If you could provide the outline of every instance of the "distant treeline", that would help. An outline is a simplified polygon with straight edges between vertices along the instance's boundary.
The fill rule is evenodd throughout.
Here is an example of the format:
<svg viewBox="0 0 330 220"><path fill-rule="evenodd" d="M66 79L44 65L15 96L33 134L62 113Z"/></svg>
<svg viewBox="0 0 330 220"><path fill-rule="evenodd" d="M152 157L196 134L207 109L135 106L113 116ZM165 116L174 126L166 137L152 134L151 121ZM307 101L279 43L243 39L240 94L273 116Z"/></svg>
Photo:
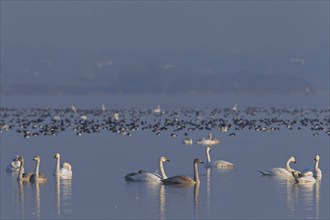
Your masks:
<svg viewBox="0 0 330 220"><path fill-rule="evenodd" d="M145 93L168 94L206 94L210 93L219 94L229 93L262 94L281 94L306 93L306 87L311 94L315 91L315 87L301 65L288 63L288 68L281 66L276 69L276 62L269 64L269 71L259 67L263 62L259 59L260 64L254 64L253 58L245 55L243 59L236 61L234 56L225 63L224 58L216 56L200 59L196 56L181 54L174 56L166 55L154 57L152 52L141 55L136 52L97 51L79 50L72 48L75 52L68 53L53 49L32 51L27 48L6 49L6 54L1 61L1 94L78 94L101 93ZM316 72L313 77L318 78L323 73Z"/></svg>

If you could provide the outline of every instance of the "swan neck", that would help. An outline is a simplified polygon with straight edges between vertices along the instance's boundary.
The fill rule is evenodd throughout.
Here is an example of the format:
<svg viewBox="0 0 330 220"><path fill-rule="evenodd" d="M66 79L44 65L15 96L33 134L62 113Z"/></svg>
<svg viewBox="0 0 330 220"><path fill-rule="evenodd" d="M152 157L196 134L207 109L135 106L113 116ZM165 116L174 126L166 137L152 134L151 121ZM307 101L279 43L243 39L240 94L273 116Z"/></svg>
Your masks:
<svg viewBox="0 0 330 220"><path fill-rule="evenodd" d="M290 159L287 161L285 166L287 171L289 172L293 172L293 171L290 166L290 164L292 161Z"/></svg>
<svg viewBox="0 0 330 220"><path fill-rule="evenodd" d="M160 159L159 164L159 169L161 173L162 179L167 179L167 177L164 170L163 165L163 163Z"/></svg>
<svg viewBox="0 0 330 220"><path fill-rule="evenodd" d="M36 160L36 164L35 173L36 179L38 177L39 171L40 161L38 160Z"/></svg>
<svg viewBox="0 0 330 220"><path fill-rule="evenodd" d="M19 161L21 162L19 171L18 176L18 180L21 180L23 175L24 164L24 160L21 160L23 161Z"/></svg>
<svg viewBox="0 0 330 220"><path fill-rule="evenodd" d="M199 178L198 167L197 163L194 163L194 180L197 184L198 183L200 182Z"/></svg>
<svg viewBox="0 0 330 220"><path fill-rule="evenodd" d="M314 169L317 170L318 170L319 160L316 160L315 163Z"/></svg>
<svg viewBox="0 0 330 220"><path fill-rule="evenodd" d="M206 154L207 162L211 163L209 162L211 162L210 154L207 148L206 149Z"/></svg>
<svg viewBox="0 0 330 220"><path fill-rule="evenodd" d="M55 174L58 175L60 170L60 157L58 157L57 160L56 165L56 169Z"/></svg>

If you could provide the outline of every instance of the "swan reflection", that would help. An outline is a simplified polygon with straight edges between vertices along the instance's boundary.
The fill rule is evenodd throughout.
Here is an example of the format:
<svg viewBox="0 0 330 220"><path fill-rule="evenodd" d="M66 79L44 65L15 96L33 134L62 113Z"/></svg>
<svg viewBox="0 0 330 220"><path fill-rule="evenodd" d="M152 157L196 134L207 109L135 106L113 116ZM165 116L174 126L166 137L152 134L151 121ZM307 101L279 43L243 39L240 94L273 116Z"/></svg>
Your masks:
<svg viewBox="0 0 330 220"><path fill-rule="evenodd" d="M60 216L61 214L60 198L60 176L56 176L56 205L57 215Z"/></svg>
<svg viewBox="0 0 330 220"><path fill-rule="evenodd" d="M319 219L319 204L321 181L316 180L315 184L309 184L299 185L295 184L295 189L296 187L298 192L299 191L300 200L304 201L304 210L308 211L308 212L310 216L308 217L315 219Z"/></svg>
<svg viewBox="0 0 330 220"><path fill-rule="evenodd" d="M160 206L159 204L160 210L160 218L161 220L166 219L165 210L166 212L165 201L166 203L165 190L166 190L164 185L160 185L159 192L159 198Z"/></svg>
<svg viewBox="0 0 330 220"><path fill-rule="evenodd" d="M34 185L35 185L35 212L34 212L36 219L40 219L41 212L40 205L41 207L40 196L40 185L41 187L44 183L36 181Z"/></svg>
<svg viewBox="0 0 330 220"><path fill-rule="evenodd" d="M232 170L230 169L219 169L207 168L206 171L206 201L207 211L210 212L212 208L211 207L212 203L210 199L215 198L211 191L212 190L212 186L211 182L216 183L216 187L219 189L221 188L225 189L229 187L228 186L229 175L231 175ZM218 191L216 189L218 197L222 197L222 190ZM217 176L212 176L212 172L218 175L222 175L221 176L219 179ZM216 204L220 207L221 207L223 203L222 202L222 198L219 203Z"/></svg>
<svg viewBox="0 0 330 220"><path fill-rule="evenodd" d="M194 215L195 219L199 219L199 191L200 183L196 183L194 186Z"/></svg>
<svg viewBox="0 0 330 220"><path fill-rule="evenodd" d="M299 184L295 183L291 180L285 180L286 190L287 202L288 218L293 218L297 213L298 212L304 211L305 213L309 215L307 216L314 219L318 219L320 214L319 211L320 189L321 181L317 181L313 184ZM302 211L300 206L297 205L302 201L303 201L303 206Z"/></svg>
<svg viewBox="0 0 330 220"><path fill-rule="evenodd" d="M315 218L318 219L319 219L320 214L319 205L320 199L320 195L321 181L316 178L317 182L316 180L315 187Z"/></svg>
<svg viewBox="0 0 330 220"><path fill-rule="evenodd" d="M174 203L170 202L172 201L167 201L167 197L171 200L175 200L176 202L181 201L182 196L191 195L188 197L192 198L192 203L191 203L193 211L194 211L194 218L196 219L200 219L199 214L199 193L200 183L196 183L194 184L188 184L164 185L160 185L159 188L159 201L160 219L166 219L168 218L166 214L167 212L171 214L171 208L175 208L177 207L172 207Z"/></svg>
<svg viewBox="0 0 330 220"><path fill-rule="evenodd" d="M25 218L24 211L24 185L23 181L18 181L18 185L19 189L18 194L18 201L19 209L20 217L21 219Z"/></svg>
<svg viewBox="0 0 330 220"><path fill-rule="evenodd" d="M61 208L63 208L63 215L68 216L72 214L72 206L71 202L72 198L72 179L64 179L59 177L61 176L56 176L56 208L57 212L56 212L58 216L61 216L62 214ZM61 204L62 202L62 206Z"/></svg>
<svg viewBox="0 0 330 220"><path fill-rule="evenodd" d="M210 206L211 192L211 168L207 168L206 171L206 182L207 198L207 209L210 210Z"/></svg>

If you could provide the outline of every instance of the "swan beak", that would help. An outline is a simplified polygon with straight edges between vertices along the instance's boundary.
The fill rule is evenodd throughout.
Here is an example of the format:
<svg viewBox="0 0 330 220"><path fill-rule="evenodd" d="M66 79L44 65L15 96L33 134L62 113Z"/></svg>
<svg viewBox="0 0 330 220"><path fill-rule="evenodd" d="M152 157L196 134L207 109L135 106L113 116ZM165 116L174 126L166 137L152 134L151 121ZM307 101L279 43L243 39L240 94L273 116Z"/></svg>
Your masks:
<svg viewBox="0 0 330 220"><path fill-rule="evenodd" d="M170 162L170 160L168 159L165 161Z"/></svg>
<svg viewBox="0 0 330 220"><path fill-rule="evenodd" d="M199 162L202 164L204 164L204 161Z"/></svg>
<svg viewBox="0 0 330 220"><path fill-rule="evenodd" d="M298 162L294 161L295 164Z"/></svg>

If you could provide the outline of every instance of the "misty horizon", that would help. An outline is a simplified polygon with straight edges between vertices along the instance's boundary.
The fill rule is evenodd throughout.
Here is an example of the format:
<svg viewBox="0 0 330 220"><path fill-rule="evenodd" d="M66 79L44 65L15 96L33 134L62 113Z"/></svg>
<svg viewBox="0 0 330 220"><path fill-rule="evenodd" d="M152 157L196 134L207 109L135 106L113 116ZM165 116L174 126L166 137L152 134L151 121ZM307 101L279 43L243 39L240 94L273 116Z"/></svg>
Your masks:
<svg viewBox="0 0 330 220"><path fill-rule="evenodd" d="M329 92L329 2L167 2L140 2L134 3L122 2L1 2L1 94L62 94L115 93L204 94L212 93L219 94L233 93L244 94L288 94L305 93L307 87L310 93Z"/></svg>

